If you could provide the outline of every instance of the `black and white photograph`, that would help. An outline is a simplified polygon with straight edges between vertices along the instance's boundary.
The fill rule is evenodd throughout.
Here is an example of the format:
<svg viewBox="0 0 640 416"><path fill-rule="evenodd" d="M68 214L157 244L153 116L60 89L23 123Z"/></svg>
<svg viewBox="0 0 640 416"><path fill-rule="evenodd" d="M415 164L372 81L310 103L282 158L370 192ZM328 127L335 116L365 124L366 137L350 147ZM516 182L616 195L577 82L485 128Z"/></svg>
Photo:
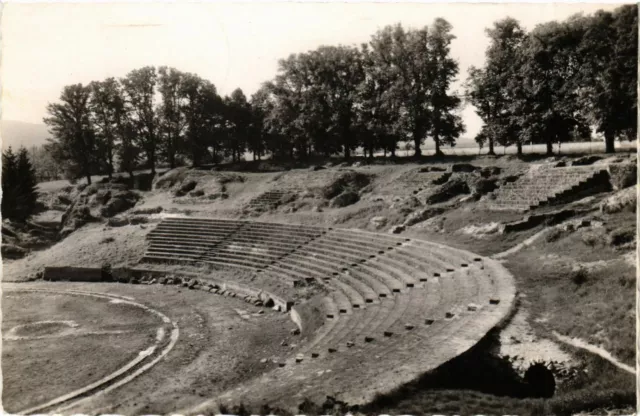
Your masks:
<svg viewBox="0 0 640 416"><path fill-rule="evenodd" d="M250 1L213 2L7 2L0 4L1 168L1 413L13 415L269 415L614 416L637 414L637 247L638 5L633 3L515 3L306 1Z"/></svg>

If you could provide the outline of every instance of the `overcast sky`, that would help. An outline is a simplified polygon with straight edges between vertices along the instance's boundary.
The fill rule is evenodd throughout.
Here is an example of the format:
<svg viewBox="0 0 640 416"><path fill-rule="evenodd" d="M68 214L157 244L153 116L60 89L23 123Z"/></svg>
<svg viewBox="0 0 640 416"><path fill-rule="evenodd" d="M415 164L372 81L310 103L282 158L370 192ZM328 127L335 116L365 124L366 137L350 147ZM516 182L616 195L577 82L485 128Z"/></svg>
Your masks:
<svg viewBox="0 0 640 416"><path fill-rule="evenodd" d="M615 4L481 4L351 3L246 3L45 4L12 3L4 5L2 16L2 76L3 119L41 123L47 102L56 101L63 86L74 83L86 83L111 76L120 77L132 69L147 65L166 65L198 74L214 83L222 95L240 86L248 97L264 82L276 74L278 59L325 44L359 44L367 41L377 29L399 22L408 27L419 27L430 24L436 17L442 17L452 23L456 37L451 52L460 65L457 89L465 78L469 65L482 66L488 41L483 30L497 20L509 16L516 18L529 30L541 22L564 19L576 13L590 14L599 9L614 9ZM463 111L468 137L473 137L482 124L471 106Z"/></svg>

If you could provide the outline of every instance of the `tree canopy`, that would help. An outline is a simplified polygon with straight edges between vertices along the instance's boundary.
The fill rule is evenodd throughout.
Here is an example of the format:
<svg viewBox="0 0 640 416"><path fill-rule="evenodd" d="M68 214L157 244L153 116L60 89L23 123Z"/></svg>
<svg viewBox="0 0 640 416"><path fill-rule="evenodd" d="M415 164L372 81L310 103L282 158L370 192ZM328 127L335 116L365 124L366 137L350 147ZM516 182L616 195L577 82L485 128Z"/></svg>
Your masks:
<svg viewBox="0 0 640 416"><path fill-rule="evenodd" d="M431 140L439 156L443 145L454 146L466 129L460 116L463 95L452 89L459 74L459 65L451 55L452 25L439 17L429 25L408 29L399 24L380 28L365 44L326 46L291 55L279 61L275 78L264 83L250 98L239 88L223 98L212 82L174 68L148 66L130 71L125 77L63 87L59 102L48 105L46 122L53 137L45 148L70 177L91 179L91 174L121 171L133 175L134 169L147 168L154 172L159 163L171 168L189 163L195 166L222 160L241 161L248 150L256 160L265 156L304 159L314 155L328 156L342 154L347 160L358 147L370 158L379 150L394 157L400 143L421 157L423 145ZM592 129L604 136L608 153L614 151L615 139L634 139L637 128L637 8L627 4L611 12L600 11L590 16L576 15L562 22L547 22L527 31L514 18L503 18L485 30L490 42L483 67L469 67L463 96L484 122L475 140L492 155L496 144L516 147L521 154L523 142L545 143L550 154L554 143L590 138Z"/></svg>

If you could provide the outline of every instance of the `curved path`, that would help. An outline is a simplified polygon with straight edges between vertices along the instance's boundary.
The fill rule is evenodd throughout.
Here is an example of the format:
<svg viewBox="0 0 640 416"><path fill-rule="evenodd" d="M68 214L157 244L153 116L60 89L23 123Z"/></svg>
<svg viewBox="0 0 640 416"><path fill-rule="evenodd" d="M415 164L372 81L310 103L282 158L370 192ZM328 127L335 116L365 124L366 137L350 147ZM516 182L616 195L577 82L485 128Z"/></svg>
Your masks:
<svg viewBox="0 0 640 416"><path fill-rule="evenodd" d="M624 363L615 358L610 352L600 347L590 344L585 341L578 338L573 338L559 334L555 331L551 332L559 341L577 348L582 349L599 356L622 370L634 375L636 374L636 369L631 366Z"/></svg>
<svg viewBox="0 0 640 416"><path fill-rule="evenodd" d="M148 348L138 353L137 357L119 369L86 386L43 403L17 412L17 414L25 414L62 412L78 405L98 395L108 392L129 382L149 369L163 358L175 345L179 336L179 329L176 323L172 321L163 313L125 297L111 294L72 290L34 289L10 287L3 287L4 292L29 292L78 296L85 296L109 300L114 303L122 303L139 308L160 318L164 326L158 327L155 342ZM166 335L167 330L171 330L168 339Z"/></svg>
<svg viewBox="0 0 640 416"><path fill-rule="evenodd" d="M252 284L270 289L275 284L282 284L282 294L294 297L297 287L309 284L324 287L324 324L293 352L277 359L278 367L246 384L182 413L195 413L210 410L220 403L258 405L266 403L295 409L306 398L319 402L331 395L352 404L365 404L378 394L387 393L467 351L509 314L515 295L513 277L498 261L446 246L421 240L361 231L285 224L191 218L167 218L149 234L150 246L142 261L208 263L239 267L256 272ZM296 322L306 315L296 313L304 304L293 307Z"/></svg>

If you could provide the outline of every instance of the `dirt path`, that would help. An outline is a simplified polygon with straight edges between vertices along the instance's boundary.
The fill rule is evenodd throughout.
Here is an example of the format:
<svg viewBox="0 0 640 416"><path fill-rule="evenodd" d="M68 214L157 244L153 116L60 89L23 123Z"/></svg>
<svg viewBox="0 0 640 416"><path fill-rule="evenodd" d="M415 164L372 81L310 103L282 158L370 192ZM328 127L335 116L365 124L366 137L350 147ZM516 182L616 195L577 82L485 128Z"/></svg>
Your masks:
<svg viewBox="0 0 640 416"><path fill-rule="evenodd" d="M542 237L553 228L545 228L522 242L507 250L493 255L490 257L497 260L500 260L510 255L515 253L532 244Z"/></svg>
<svg viewBox="0 0 640 416"><path fill-rule="evenodd" d="M636 373L633 367L623 363L618 360L614 357L607 351L600 347L590 344L585 341L578 338L572 338L565 336L553 331L553 335L560 341L564 343L590 352L597 355L611 363L621 369L632 374Z"/></svg>

